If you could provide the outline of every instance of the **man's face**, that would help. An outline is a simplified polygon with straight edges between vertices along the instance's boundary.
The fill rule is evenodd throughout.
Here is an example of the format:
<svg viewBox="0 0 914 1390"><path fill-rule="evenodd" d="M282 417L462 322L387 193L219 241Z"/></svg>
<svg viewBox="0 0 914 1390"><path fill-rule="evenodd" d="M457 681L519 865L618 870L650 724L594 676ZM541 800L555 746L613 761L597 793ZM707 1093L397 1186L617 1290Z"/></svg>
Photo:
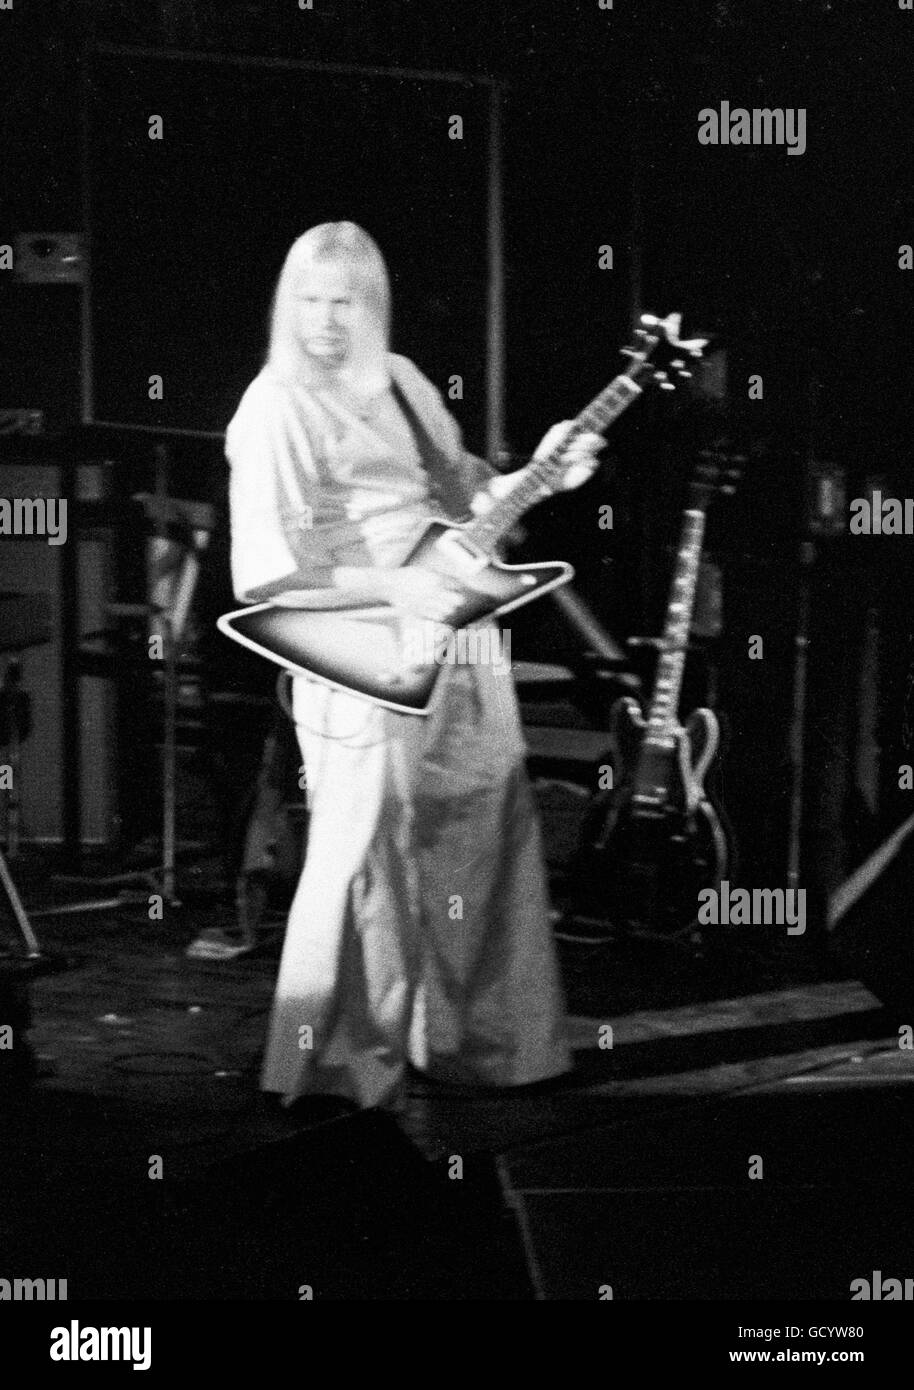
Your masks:
<svg viewBox="0 0 914 1390"><path fill-rule="evenodd" d="M352 289L345 269L331 263L317 263L304 272L296 286L297 332L305 353L325 367L341 367L345 364L360 333L370 326L371 316L368 307Z"/></svg>

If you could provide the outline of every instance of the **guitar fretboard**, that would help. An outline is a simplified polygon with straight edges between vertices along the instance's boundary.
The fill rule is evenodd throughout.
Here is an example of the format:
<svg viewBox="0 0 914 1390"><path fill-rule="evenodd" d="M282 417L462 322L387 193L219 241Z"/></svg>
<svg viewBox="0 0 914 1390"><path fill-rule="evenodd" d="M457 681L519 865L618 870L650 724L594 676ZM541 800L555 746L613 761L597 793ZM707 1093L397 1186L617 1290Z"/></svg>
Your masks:
<svg viewBox="0 0 914 1390"><path fill-rule="evenodd" d="M635 378L646 368L646 359L633 364L629 373L619 374L577 417L559 446L542 459L532 461L524 471L524 476L507 497L497 500L485 516L475 519L464 528L464 534L486 554L492 554L500 541L526 512L545 497L558 489L562 477L569 467L565 457L569 444L581 433L606 430L642 391Z"/></svg>
<svg viewBox="0 0 914 1390"><path fill-rule="evenodd" d="M661 649L647 721L646 741L661 744L670 738L676 724L705 528L705 513L703 509L689 509L684 514Z"/></svg>

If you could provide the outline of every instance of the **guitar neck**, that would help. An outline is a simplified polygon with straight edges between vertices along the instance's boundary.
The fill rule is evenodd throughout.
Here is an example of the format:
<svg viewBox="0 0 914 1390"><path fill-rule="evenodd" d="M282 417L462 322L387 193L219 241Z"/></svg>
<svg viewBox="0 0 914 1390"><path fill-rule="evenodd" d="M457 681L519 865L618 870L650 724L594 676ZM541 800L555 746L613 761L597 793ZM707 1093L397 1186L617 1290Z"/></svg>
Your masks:
<svg viewBox="0 0 914 1390"><path fill-rule="evenodd" d="M705 511L701 508L687 509L684 514L657 671L647 717L646 742L662 744L670 738L677 724L679 704L705 529Z"/></svg>
<svg viewBox="0 0 914 1390"><path fill-rule="evenodd" d="M582 432L604 432L643 391L637 383L637 376L646 369L646 361L634 362L628 373L620 374L579 414L561 443L544 458L534 460L524 469L524 475L509 495L495 502L486 515L467 524L463 531L483 553L490 554L524 514L544 498L557 490L569 465L565 458L568 446Z"/></svg>

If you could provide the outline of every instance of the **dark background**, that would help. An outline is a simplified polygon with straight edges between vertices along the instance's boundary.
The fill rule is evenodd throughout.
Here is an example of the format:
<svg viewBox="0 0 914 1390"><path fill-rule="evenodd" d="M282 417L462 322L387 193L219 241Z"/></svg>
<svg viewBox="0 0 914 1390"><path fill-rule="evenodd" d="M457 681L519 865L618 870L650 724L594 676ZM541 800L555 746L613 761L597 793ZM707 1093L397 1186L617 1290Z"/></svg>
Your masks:
<svg viewBox="0 0 914 1390"><path fill-rule="evenodd" d="M484 391L486 236L486 90L484 86L259 66L137 59L101 54L93 65L92 186L97 419L221 431L261 361L268 307L285 254L294 238L315 221L351 219L369 228L391 255L398 349L420 359L439 383L458 370L475 416ZM148 400L146 376L157 370L167 383L162 403ZM450 112L463 113L464 139L452 141L445 135ZM147 115L162 114L166 139L152 142L147 135Z"/></svg>
<svg viewBox="0 0 914 1390"><path fill-rule="evenodd" d="M713 513L710 540L724 570L726 626L714 655L733 745L725 773L750 867L781 863L793 654L809 461L830 461L845 471L850 498L875 476L899 497L909 492L911 275L898 270L898 245L914 240L913 181L914 14L862 0L724 0L666 5L464 0L460 5L318 0L310 13L288 3L18 3L0 17L4 68L1 243L18 231L80 227L79 83L89 42L448 73L503 80L507 314L507 446L520 455L552 421L572 415L618 370L617 350L630 332L633 301L659 314L681 308L689 330L714 332L728 351L730 396L718 414L684 398L643 401L612 434L611 463L586 489L531 516L526 554L561 554L577 565L580 591L619 636L658 630L685 479L698 446L723 433L750 458L738 496ZM454 406L472 448L484 443L484 86L392 77L374 78L101 54L93 60L92 170L98 418L219 430L262 358L269 293L288 242L313 222L353 216L376 234L390 260L395 290L395 347L414 357L442 389L453 371L464 376L465 399ZM908 808L896 785L910 616L910 539L819 540L813 574L810 794L819 838L839 836L847 864ZM19 286L0 276L0 405L42 405L63 425L78 416L78 344L75 289ZM806 108L807 151L698 145L697 111L726 99L733 105ZM878 612L882 794L874 817L853 794L859 631L869 608ZM225 476L218 444L187 440L171 445L172 489L222 502ZM580 644L549 606L539 605L515 629L524 656L571 656ZM228 600L224 527L211 553L204 598L216 613ZM118 444L130 487L149 461L135 439ZM252 668L214 643L231 681L263 680ZM147 376L166 375L166 401L147 401ZM765 663L745 660L749 634L765 636ZM448 112L464 114L464 142L445 138ZM616 506L614 533L596 528L598 505ZM147 141L146 117L164 115L165 141ZM748 374L763 375L764 400L747 400ZM614 246L614 270L598 269L598 247Z"/></svg>

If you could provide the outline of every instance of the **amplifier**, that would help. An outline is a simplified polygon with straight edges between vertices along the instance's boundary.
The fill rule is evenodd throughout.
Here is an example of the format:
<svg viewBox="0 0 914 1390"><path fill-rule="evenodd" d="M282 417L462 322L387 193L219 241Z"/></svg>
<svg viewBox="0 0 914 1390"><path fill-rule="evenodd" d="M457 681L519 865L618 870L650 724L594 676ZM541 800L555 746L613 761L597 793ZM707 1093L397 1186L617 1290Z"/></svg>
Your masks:
<svg viewBox="0 0 914 1390"><path fill-rule="evenodd" d="M21 748L19 783L21 838L26 841L63 842L79 838L83 843L108 844L115 829L115 696L110 680L79 671L79 635L107 627L106 603L112 589L112 533L105 528L79 529L76 523L77 503L102 500L106 490L106 465L16 461L11 441L6 459L0 460L0 499L53 498L68 500L69 523L64 543L53 544L43 535L0 535L0 608L0 668L15 657L21 668L20 688L31 698L31 731ZM22 597L31 598L28 617L22 607Z"/></svg>

